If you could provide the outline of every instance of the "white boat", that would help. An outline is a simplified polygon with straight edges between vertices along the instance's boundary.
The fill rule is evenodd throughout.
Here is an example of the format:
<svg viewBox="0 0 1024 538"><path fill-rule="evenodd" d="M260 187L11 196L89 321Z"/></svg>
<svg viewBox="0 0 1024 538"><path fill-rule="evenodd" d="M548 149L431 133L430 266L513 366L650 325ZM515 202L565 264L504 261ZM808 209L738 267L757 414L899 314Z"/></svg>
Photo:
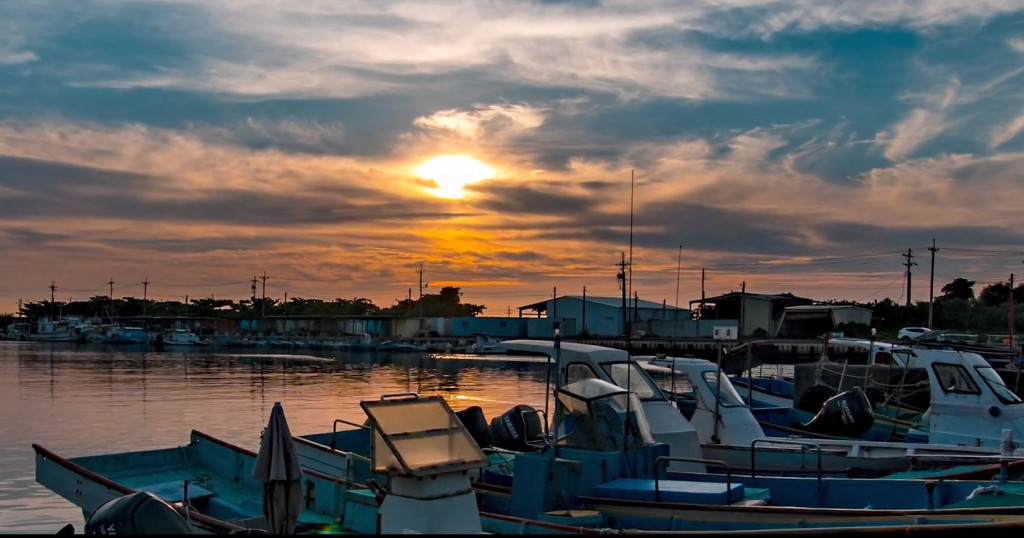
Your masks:
<svg viewBox="0 0 1024 538"><path fill-rule="evenodd" d="M905 466L981 462L1003 457L1024 457L1024 450L1016 449L1011 439L1024 439L1024 405L1003 383L984 359L974 354L943 350L907 350L901 361L926 364L932 383L932 406L924 418L931 422L918 424L909 437L921 442L892 442L815 438L766 438L747 405L725 375L719 373L716 365L704 359L659 357L649 360L650 368L661 368L678 376L678 384L692 386L696 408L691 419L701 436L705 457L749 467L751 446L755 443L782 442L799 444L810 449L809 456L820 450L824 459L832 459L829 454L840 454L864 470L884 471ZM944 390L936 373L945 374L956 371L958 385L951 390ZM722 388L717 402L714 388L719 380ZM769 459L765 459L766 468L776 465Z"/></svg>
<svg viewBox="0 0 1024 538"><path fill-rule="evenodd" d="M175 346L200 346L209 345L208 341L202 339L190 330L181 328L174 328L170 329L166 329L157 334L156 345Z"/></svg>
<svg viewBox="0 0 1024 538"><path fill-rule="evenodd" d="M939 425L935 443L895 443L809 439L768 438L724 374L718 375L717 366L710 362L696 359L675 359L702 367L689 373L699 380L692 385L700 390L698 398L701 413L696 413L692 422L686 419L636 360L623 350L576 343L559 343L542 340L509 340L502 344L511 351L539 353L557 358L559 376L556 382L561 386L587 378L598 378L628 389L639 397L655 440L668 444L673 457L702 458L724 461L735 471L749 471L753 468L765 472L846 474L853 469L875 474L907 470L916 466L939 463L933 460L961 463L992 463L1002 457L1024 457L1024 449L1005 455L1002 450L1003 429L1012 428L1012 437L1024 440L1024 420L1014 419L1010 422L989 421L987 426L971 429L966 424L956 427L971 436L971 447L939 440L947 429ZM912 350L917 353L924 351L938 363L940 358L950 361L960 360L978 370L988 366L978 355L938 350ZM949 419L951 409L932 410L932 427ZM991 389L997 382L989 379L984 385L988 392L971 396L987 402L996 399ZM1024 412L1024 407L1010 403L1002 405L1007 417ZM720 378L723 397L716 406L713 386ZM968 395L958 394L953 397L959 401ZM974 402L984 413L985 404Z"/></svg>
<svg viewBox="0 0 1024 538"><path fill-rule="evenodd" d="M38 320L34 331L24 335L24 339L33 341L54 342L86 342L93 331L93 327L86 319L76 316L69 316L56 319L44 318Z"/></svg>
<svg viewBox="0 0 1024 538"><path fill-rule="evenodd" d="M502 345L502 341L487 335L478 335L475 343L469 344L464 351L469 354L485 355L492 354L508 354L508 349Z"/></svg>

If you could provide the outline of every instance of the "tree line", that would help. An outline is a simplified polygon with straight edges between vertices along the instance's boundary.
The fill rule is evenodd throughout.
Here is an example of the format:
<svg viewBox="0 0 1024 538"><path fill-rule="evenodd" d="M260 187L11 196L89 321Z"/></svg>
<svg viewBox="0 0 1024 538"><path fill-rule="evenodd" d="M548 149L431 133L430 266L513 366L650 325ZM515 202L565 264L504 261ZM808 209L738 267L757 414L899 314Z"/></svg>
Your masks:
<svg viewBox="0 0 1024 538"><path fill-rule="evenodd" d="M424 294L421 299L402 299L387 307L380 307L367 298L337 298L332 301L292 297L287 302L271 298L259 298L236 301L231 299L197 298L185 302L147 300L131 297L112 299L108 296L94 296L82 301L28 301L21 306L18 315L33 320L46 317L75 316L107 318L188 317L248 318L266 316L305 316L316 317L382 315L402 318L423 317L452 317L475 316L483 312L484 306L461 302L462 290L457 287L443 287L437 294ZM7 314L0 317L5 325L15 317Z"/></svg>
<svg viewBox="0 0 1024 538"><path fill-rule="evenodd" d="M976 294L974 289L977 281L957 278L942 287L932 306L932 328L961 332L972 332L980 334L1007 334L1009 330L1010 287L1008 283L997 283L986 286ZM908 306L898 304L889 298L869 303L860 303L845 301L830 301L831 304L850 304L872 309L872 326L882 333L895 332L905 326L928 326L929 301L917 301ZM1014 305L1013 324L1014 334L1024 327L1024 284L1015 287L1011 293ZM867 337L868 327L847 327L847 335Z"/></svg>

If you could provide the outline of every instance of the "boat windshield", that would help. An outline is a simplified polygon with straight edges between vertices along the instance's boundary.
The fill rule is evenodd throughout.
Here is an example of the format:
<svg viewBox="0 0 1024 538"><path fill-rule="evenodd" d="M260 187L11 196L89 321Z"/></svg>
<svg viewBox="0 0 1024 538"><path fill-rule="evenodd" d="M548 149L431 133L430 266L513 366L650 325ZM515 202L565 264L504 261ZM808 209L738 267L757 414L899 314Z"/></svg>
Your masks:
<svg viewBox="0 0 1024 538"><path fill-rule="evenodd" d="M721 376L724 380L723 387L720 397L719 404L724 407L741 406L745 405L742 399L736 391L726 375L722 372ZM715 370L705 370L702 375L705 382L714 394L718 392L717 386L718 384L718 372Z"/></svg>
<svg viewBox="0 0 1024 538"><path fill-rule="evenodd" d="M655 399L665 399L658 387L654 385L650 378L639 365L634 362L619 362L617 363L602 363L601 366L609 376L615 384L634 393L643 401Z"/></svg>
<svg viewBox="0 0 1024 538"><path fill-rule="evenodd" d="M1015 393L1006 386L1004 381L992 367L976 367L977 371L984 381L995 394L1000 401L1005 404L1015 404L1024 403Z"/></svg>

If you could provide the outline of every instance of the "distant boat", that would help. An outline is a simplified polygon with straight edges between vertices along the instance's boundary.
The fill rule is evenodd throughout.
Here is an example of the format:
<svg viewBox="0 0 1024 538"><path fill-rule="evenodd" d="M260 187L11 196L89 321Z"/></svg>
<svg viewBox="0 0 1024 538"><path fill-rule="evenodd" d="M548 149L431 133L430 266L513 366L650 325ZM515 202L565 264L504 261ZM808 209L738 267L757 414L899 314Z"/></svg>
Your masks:
<svg viewBox="0 0 1024 538"><path fill-rule="evenodd" d="M106 325L101 329L99 341L103 344L120 345L126 345L149 344L149 334L146 328L136 326Z"/></svg>
<svg viewBox="0 0 1024 538"><path fill-rule="evenodd" d="M24 339L33 341L56 342L86 342L93 327L80 317L64 317L57 319L43 318L38 320L36 330L28 334L24 335Z"/></svg>
<svg viewBox="0 0 1024 538"><path fill-rule="evenodd" d="M162 340L162 344L166 346L204 346L211 343L202 339L198 335L187 329L175 328L173 329L166 329L160 332L158 336Z"/></svg>
<svg viewBox="0 0 1024 538"><path fill-rule="evenodd" d="M489 354L508 354L508 349L502 346L502 341L498 339L485 335L478 335L476 342L467 346L465 350L465 353L482 355Z"/></svg>

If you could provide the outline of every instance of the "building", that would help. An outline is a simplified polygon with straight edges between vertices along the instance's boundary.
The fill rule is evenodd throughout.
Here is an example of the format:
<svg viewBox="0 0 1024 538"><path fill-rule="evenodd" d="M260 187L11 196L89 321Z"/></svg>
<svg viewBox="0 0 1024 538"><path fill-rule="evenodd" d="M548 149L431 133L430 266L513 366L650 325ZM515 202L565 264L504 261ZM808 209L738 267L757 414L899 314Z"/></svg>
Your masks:
<svg viewBox="0 0 1024 538"><path fill-rule="evenodd" d="M815 305L792 306L785 309L775 337L781 338L808 339L813 338L835 331L839 325L855 323L870 326L872 319L872 311L868 308L851 305L832 305L823 304Z"/></svg>
<svg viewBox="0 0 1024 538"><path fill-rule="evenodd" d="M546 324L535 324L528 327L528 337L552 337L554 328L553 322L557 321L562 335L567 337L580 336L596 336L611 337L624 335L626 322L630 321L633 334L639 336L677 337L696 336L692 323L690 311L661 303L637 299L628 301L628 306L624 310L622 297L610 297L567 295L517 307L521 318L526 311L532 311L535 317L548 320Z"/></svg>
<svg viewBox="0 0 1024 538"><path fill-rule="evenodd" d="M813 304L813 300L795 296L789 293L772 295L743 292L732 292L721 295L702 299L690 300L691 310L696 303L701 323L700 333L705 334L703 325L723 325L720 320L737 320L741 336L751 336L760 331L765 336L777 334L785 311L788 307Z"/></svg>

